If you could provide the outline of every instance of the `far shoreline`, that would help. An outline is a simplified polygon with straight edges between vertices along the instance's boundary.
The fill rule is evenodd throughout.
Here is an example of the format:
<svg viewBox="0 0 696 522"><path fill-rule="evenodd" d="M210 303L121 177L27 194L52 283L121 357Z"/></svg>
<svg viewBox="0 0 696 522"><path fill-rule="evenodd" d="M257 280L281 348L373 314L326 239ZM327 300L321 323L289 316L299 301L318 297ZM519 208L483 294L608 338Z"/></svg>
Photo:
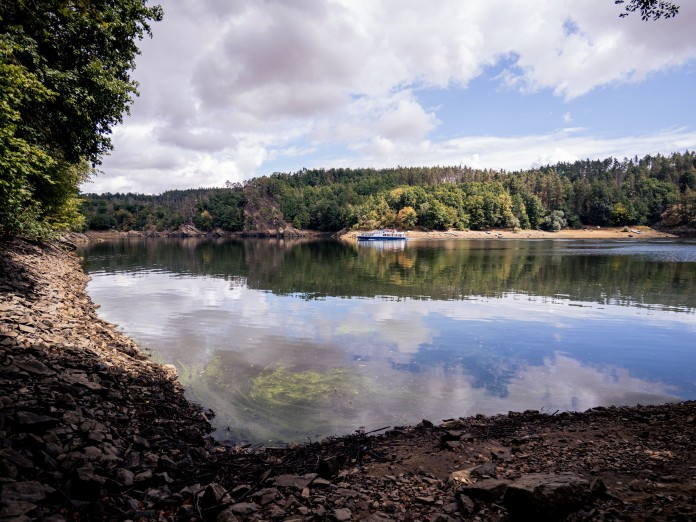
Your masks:
<svg viewBox="0 0 696 522"><path fill-rule="evenodd" d="M593 227L587 226L580 229L563 229L555 232L531 229L522 230L518 229L460 230L451 229L446 231L406 230L408 240L437 240L508 239L521 240L528 239L559 240L582 240L615 239L626 240L679 239L696 237L696 230L678 229L667 231L654 229L646 226L624 227ZM357 241L357 235L363 230L345 230L337 232L324 232L312 230L283 229L259 231L226 231L219 229L209 232L199 230L192 226L184 226L177 230L169 231L145 231L89 230L81 233L73 232L64 235L65 239L73 243L83 243L116 239L167 238L234 238L239 239L262 238L274 238L290 240L305 240L331 238L349 241Z"/></svg>

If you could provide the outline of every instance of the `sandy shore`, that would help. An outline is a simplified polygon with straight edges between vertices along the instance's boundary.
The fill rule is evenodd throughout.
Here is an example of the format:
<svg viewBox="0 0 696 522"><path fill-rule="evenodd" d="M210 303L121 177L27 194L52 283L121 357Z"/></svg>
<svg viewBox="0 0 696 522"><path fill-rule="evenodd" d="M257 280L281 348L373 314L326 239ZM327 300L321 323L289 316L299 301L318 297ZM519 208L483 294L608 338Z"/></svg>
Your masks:
<svg viewBox="0 0 696 522"><path fill-rule="evenodd" d="M451 230L447 231L419 231L413 230L406 233L411 240L428 239L581 239L585 240L600 239L635 239L676 238L676 235L660 231L647 227L639 227L630 227L627 232L621 227L614 228L586 227L582 229L567 229L556 232L550 232L539 230L524 230L514 231L506 229L492 229L488 231L474 231L470 230L464 231ZM351 231L342 235L342 238L350 240L357 237L357 231Z"/></svg>
<svg viewBox="0 0 696 522"><path fill-rule="evenodd" d="M426 421L411 427L390 426L373 435L362 432L318 442L272 449L219 444L209 437L209 414L185 399L173 368L154 364L113 325L100 320L85 289L87 278L74 255L58 247L16 241L0 242L0 520L138 520L242 522L261 521L426 521L433 522L506 520L696 520L696 402L629 408L596 408L588 412L544 414L534 411L495 416L451 419L438 426Z"/></svg>

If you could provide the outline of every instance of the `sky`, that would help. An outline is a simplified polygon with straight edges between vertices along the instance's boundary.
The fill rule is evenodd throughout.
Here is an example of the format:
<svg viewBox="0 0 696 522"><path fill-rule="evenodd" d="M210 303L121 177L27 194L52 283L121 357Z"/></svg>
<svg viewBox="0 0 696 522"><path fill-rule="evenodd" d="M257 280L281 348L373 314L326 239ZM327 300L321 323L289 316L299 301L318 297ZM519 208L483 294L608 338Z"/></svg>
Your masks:
<svg viewBox="0 0 696 522"><path fill-rule="evenodd" d="M435 2L399 0L160 0L165 20L152 26L153 38L143 40L134 75L140 91L123 123L113 129L113 150L81 191L94 193L113 192L161 193L165 190L220 186L278 172L294 172L307 168L458 165L511 171L578 159L620 158L696 150L696 1L682 0L679 14L674 19L644 22L637 13L621 19L622 7L609 0L439 0Z"/></svg>

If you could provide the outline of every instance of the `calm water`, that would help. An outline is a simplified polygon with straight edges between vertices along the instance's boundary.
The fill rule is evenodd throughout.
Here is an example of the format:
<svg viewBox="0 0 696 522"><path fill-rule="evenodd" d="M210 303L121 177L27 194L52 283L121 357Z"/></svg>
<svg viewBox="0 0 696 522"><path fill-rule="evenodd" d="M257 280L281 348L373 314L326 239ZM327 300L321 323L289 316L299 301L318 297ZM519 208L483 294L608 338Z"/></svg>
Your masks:
<svg viewBox="0 0 696 522"><path fill-rule="evenodd" d="M155 359L175 364L190 397L216 412L217 438L266 444L350 433L359 428L371 429L476 414L538 409L550 413L560 410L583 410L598 405L645 404L696 398L696 242L546 241L519 240L411 241L405 246L262 240L225 241L163 239L97 243L82 250L85 268L92 278L88 288L104 319L115 323L152 352Z"/></svg>

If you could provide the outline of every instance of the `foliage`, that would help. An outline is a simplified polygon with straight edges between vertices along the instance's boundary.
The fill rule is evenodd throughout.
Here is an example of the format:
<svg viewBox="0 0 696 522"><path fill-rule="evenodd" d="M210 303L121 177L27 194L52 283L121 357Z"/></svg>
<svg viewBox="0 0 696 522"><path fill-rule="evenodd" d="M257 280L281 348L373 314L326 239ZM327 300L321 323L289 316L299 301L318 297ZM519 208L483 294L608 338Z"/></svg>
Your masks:
<svg viewBox="0 0 696 522"><path fill-rule="evenodd" d="M584 160L511 173L458 167L304 170L291 174L278 173L251 180L245 184L223 189L201 189L167 192L157 196L126 194L86 195L82 210L89 228L143 229L150 227L159 230L176 228L182 224L194 224L204 229L219 228L230 231L279 229L290 224L299 229L334 231L346 228L371 229L385 227L436 229L543 228L597 226L652 225L660 223L668 210L679 207L675 215L685 223L692 221L692 195L696 186L696 153L687 152L629 159Z"/></svg>
<svg viewBox="0 0 696 522"><path fill-rule="evenodd" d="M90 173L90 167L99 164L101 156L111 149L110 133L114 125L120 122L136 92L136 84L129 76L138 53L137 41L150 32L149 21L162 19L160 6L146 7L146 0L118 0L111 2L84 0L18 0L0 3L0 159L3 176L0 182L0 233L38 236L79 223L76 200L79 185Z"/></svg>
<svg viewBox="0 0 696 522"><path fill-rule="evenodd" d="M544 230L556 232L566 227L567 226L567 222L565 218L564 212L560 210L554 210L547 215L544 219L542 223L542 227Z"/></svg>
<svg viewBox="0 0 696 522"><path fill-rule="evenodd" d="M631 13L640 10L642 21L647 21L651 19L656 21L663 17L668 18L676 16L679 10L679 6L675 5L671 2L666 0L629 0L625 6L625 11L619 15L622 18L627 16ZM615 4L625 4L627 0L615 0Z"/></svg>

